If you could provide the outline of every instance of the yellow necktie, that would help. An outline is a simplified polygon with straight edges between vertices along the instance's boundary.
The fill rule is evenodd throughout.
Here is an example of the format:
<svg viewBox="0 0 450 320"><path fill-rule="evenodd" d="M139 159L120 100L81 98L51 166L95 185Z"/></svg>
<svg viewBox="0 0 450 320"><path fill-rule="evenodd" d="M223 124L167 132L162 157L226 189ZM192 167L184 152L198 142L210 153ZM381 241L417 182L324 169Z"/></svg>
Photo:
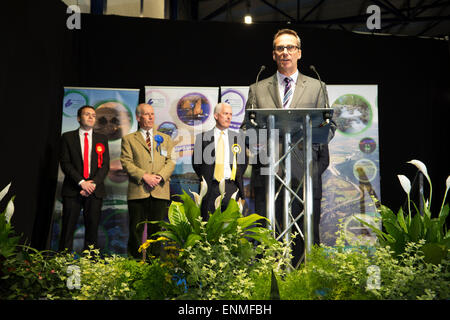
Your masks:
<svg viewBox="0 0 450 320"><path fill-rule="evenodd" d="M222 131L221 130L219 139L217 143L216 152L216 157L214 174L214 178L218 181L220 182L224 177L224 150L225 146L224 145L224 140L223 138L224 132Z"/></svg>

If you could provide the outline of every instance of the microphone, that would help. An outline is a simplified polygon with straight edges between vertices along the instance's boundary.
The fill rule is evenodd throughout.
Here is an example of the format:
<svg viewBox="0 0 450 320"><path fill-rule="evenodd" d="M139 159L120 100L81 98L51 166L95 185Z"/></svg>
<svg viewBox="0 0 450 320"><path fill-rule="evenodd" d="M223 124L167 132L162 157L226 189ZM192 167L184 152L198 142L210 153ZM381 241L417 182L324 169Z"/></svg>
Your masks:
<svg viewBox="0 0 450 320"><path fill-rule="evenodd" d="M259 78L260 74L266 69L265 65L262 65L257 75L255 85L255 93L252 98L251 106L251 110L253 110L256 99L256 91L258 86ZM254 112L249 112L249 120L251 124L255 127L258 127L258 125L255 120L256 118L256 113Z"/></svg>
<svg viewBox="0 0 450 320"><path fill-rule="evenodd" d="M323 83L321 80L320 76L316 69L314 65L310 65L310 69L315 73L318 78L321 88L321 90L324 96L325 102L325 108L328 109L330 108L328 98L328 96L325 91ZM322 127L325 125L330 123L331 114L327 112L325 112L324 115L323 114L325 121L318 127Z"/></svg>

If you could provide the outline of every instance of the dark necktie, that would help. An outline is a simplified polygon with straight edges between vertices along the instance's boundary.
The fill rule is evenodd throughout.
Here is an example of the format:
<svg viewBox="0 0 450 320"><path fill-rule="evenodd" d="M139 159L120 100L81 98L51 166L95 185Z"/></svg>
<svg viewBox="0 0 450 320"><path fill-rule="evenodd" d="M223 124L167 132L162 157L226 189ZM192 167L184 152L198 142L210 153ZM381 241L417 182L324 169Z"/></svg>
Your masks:
<svg viewBox="0 0 450 320"><path fill-rule="evenodd" d="M149 149L151 152L152 147L151 144L151 140L150 136L149 131L146 131L146 142Z"/></svg>
<svg viewBox="0 0 450 320"><path fill-rule="evenodd" d="M292 95L292 80L290 77L286 77L284 80L286 83L284 93L283 104L283 108L286 108L290 99Z"/></svg>

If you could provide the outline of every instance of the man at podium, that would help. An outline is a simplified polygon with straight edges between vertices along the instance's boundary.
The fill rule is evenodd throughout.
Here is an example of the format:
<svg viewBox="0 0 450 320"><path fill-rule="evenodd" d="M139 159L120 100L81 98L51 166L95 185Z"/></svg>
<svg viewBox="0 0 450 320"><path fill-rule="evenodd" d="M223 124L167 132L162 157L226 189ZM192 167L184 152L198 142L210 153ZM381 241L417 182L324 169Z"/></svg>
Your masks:
<svg viewBox="0 0 450 320"><path fill-rule="evenodd" d="M296 108L325 108L326 94L325 84L316 79L301 74L298 69L298 63L301 58L301 41L297 33L290 29L282 29L277 32L273 39L273 59L277 65L277 71L273 76L250 85L246 109L277 108L281 109ZM313 220L314 244L320 244L319 232L321 199L322 195L322 183L321 176L329 164L329 152L327 144L313 144L312 148L313 164ZM265 175L261 175L261 162L253 166L251 181L255 197L255 211L260 214L265 215L266 211ZM292 187L295 191L303 177L303 151L302 144L293 151L292 158ZM300 258L304 248L303 240L298 237L293 251L294 257L294 266ZM282 225L281 217L282 207L281 195L276 202L276 215L278 223ZM296 199L291 206L294 218L301 212L301 205ZM335 128L332 124L328 141L333 137ZM293 136L293 141L297 141L297 137ZM302 189L298 192L302 195ZM303 222L298 224L302 226Z"/></svg>

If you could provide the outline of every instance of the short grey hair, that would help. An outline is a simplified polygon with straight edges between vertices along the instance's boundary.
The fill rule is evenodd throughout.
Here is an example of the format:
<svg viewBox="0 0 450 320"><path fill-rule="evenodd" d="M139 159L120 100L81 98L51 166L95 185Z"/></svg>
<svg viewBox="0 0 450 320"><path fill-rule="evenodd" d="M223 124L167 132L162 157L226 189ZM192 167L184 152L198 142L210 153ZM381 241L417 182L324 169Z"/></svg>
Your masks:
<svg viewBox="0 0 450 320"><path fill-rule="evenodd" d="M217 104L216 105L214 109L214 114L216 114L220 113L223 107L226 106L230 106L231 108L231 105L225 102L221 102Z"/></svg>
<svg viewBox="0 0 450 320"><path fill-rule="evenodd" d="M136 110L136 115L139 116L141 115L141 106L146 105L150 105L147 103L141 103L137 105Z"/></svg>

